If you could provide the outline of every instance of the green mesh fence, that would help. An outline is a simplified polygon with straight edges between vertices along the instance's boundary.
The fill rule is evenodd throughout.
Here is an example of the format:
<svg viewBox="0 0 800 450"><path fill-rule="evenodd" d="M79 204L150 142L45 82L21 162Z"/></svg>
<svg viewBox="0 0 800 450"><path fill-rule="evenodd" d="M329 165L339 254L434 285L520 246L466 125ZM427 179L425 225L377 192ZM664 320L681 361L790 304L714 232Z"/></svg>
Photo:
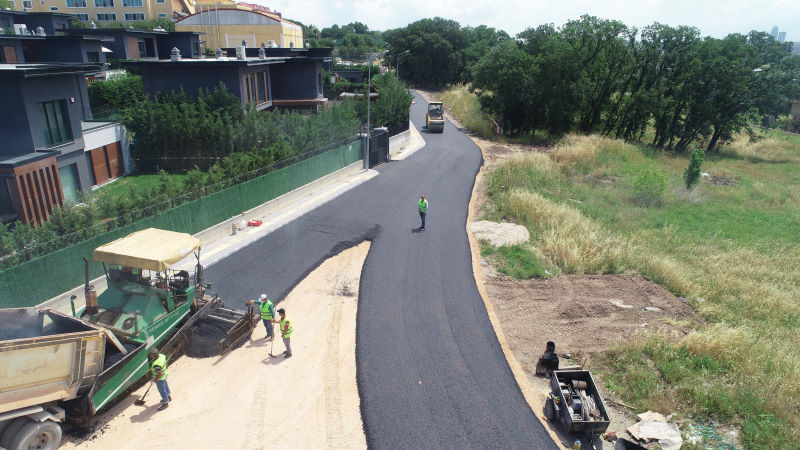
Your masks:
<svg viewBox="0 0 800 450"><path fill-rule="evenodd" d="M151 227L194 234L257 206L362 159L361 141L356 141L259 177L138 221L0 272L0 308L35 306L84 282L84 266L82 258L91 259L94 249L102 245L137 231ZM90 279L103 275L102 264L90 262Z"/></svg>

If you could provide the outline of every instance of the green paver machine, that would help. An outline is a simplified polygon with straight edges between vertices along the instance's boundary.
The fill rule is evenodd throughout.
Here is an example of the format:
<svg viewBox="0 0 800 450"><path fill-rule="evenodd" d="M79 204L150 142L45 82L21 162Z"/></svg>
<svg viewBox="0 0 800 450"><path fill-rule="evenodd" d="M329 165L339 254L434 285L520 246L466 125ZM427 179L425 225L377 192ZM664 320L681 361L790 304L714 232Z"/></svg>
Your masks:
<svg viewBox="0 0 800 450"><path fill-rule="evenodd" d="M3 331L0 335L0 447L15 450L33 446L46 449L56 449L61 439L60 421L66 419L79 425L144 380L149 370L147 354L152 346L173 359L183 352L198 320L215 320L231 328L218 343L219 354L225 353L251 334L260 317L257 310L251 306L244 312L228 309L216 295L209 295L202 283L202 267L199 262L201 241L190 235L151 228L137 232L97 248L93 256L94 261L102 262L106 275L107 287L99 296L89 282L88 262L86 258L85 307L77 310L72 296L72 317L45 309L24 308L0 310ZM197 260L192 277L188 271L171 267L193 253Z"/></svg>

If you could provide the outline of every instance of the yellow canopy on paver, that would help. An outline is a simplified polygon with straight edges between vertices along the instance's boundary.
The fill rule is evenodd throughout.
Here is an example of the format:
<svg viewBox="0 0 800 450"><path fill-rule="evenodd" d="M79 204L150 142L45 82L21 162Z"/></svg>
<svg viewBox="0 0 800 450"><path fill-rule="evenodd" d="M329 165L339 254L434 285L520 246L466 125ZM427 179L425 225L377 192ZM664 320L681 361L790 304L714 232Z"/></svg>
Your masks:
<svg viewBox="0 0 800 450"><path fill-rule="evenodd" d="M151 228L147 228L99 247L94 251L93 260L95 261L154 271L162 272L201 246L201 241L189 234Z"/></svg>

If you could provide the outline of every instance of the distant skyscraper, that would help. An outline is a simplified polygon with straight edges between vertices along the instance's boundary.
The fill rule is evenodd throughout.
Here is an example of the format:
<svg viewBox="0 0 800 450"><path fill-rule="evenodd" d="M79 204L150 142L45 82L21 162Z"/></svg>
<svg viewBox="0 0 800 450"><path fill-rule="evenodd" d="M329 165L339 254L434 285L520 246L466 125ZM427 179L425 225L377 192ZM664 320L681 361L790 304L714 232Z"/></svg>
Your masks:
<svg viewBox="0 0 800 450"><path fill-rule="evenodd" d="M778 33L778 37L777 38L778 42L784 42L786 37L786 32L784 31L782 31Z"/></svg>
<svg viewBox="0 0 800 450"><path fill-rule="evenodd" d="M800 55L800 42L795 42L794 41L793 46L792 54L795 54Z"/></svg>
<svg viewBox="0 0 800 450"><path fill-rule="evenodd" d="M779 30L778 26L774 26L771 31L770 33L773 37L777 39L778 37Z"/></svg>

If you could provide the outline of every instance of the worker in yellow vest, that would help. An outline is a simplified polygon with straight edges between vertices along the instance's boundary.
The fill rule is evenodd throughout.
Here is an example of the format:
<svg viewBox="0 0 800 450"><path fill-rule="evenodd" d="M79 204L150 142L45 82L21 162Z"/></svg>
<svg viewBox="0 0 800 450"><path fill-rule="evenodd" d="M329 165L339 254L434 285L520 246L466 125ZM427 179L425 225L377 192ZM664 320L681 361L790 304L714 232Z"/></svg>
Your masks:
<svg viewBox="0 0 800 450"><path fill-rule="evenodd" d="M160 411L165 409L168 407L171 400L171 393L167 381L167 358L165 354L159 353L156 348L151 348L149 352L148 357L151 363L150 368L152 376L162 400L161 405L158 409Z"/></svg>
<svg viewBox="0 0 800 450"><path fill-rule="evenodd" d="M422 194L418 203L419 210L419 214L421 219L421 225L419 229L420 231L424 231L425 229L426 213L429 205L424 194Z"/></svg>
<svg viewBox="0 0 800 450"><path fill-rule="evenodd" d="M274 304L269 300L265 294L261 294L259 300L253 301L251 299L250 303L254 303L258 305L260 309L260 315L266 329L266 338L269 342L274 338L273 327L273 320L275 317L275 311Z"/></svg>
<svg viewBox="0 0 800 450"><path fill-rule="evenodd" d="M280 316L280 321L274 320L273 322L280 324L280 329L285 347L286 347L286 351L284 351L284 358L288 358L292 356L291 346L290 341L293 331L291 320L286 317L286 313L284 308L277 309Z"/></svg>

